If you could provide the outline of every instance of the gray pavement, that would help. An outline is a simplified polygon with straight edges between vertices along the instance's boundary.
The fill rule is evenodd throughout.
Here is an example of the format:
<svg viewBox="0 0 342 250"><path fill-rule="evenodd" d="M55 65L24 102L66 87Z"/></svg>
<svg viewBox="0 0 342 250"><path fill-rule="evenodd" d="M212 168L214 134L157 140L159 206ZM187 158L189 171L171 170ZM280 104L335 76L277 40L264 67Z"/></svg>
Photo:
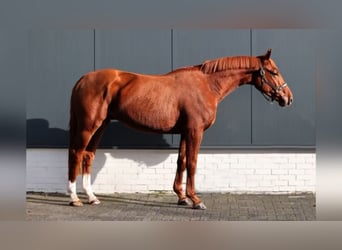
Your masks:
<svg viewBox="0 0 342 250"><path fill-rule="evenodd" d="M101 201L101 205L93 205L85 204L81 207L72 207L68 205L69 198L66 194L50 193L27 193L26 219L32 221L279 221L300 221L315 220L315 195L311 193L271 195L269 194L242 194L220 193L200 193L199 195L206 205L208 210L195 210L188 206L178 206L176 194L171 193L129 194L117 193L110 195L97 195ZM86 197L80 193L79 197L86 202Z"/></svg>

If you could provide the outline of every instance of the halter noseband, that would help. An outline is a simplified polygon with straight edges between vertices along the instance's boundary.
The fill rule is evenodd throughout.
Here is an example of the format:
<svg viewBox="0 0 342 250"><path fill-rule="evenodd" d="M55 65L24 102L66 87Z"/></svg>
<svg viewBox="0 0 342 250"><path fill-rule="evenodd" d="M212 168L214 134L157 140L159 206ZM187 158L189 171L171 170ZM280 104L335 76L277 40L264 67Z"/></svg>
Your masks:
<svg viewBox="0 0 342 250"><path fill-rule="evenodd" d="M274 101L276 96L278 93L279 92L287 86L287 83L285 82L279 86L277 86L268 80L266 79L265 75L265 71L263 67L261 62L260 61L260 66L259 73L261 77L261 92L264 97L267 101L272 102ZM271 97L267 95L267 94L262 91L263 87L263 84L267 84L273 91ZM281 96L283 96L282 94Z"/></svg>

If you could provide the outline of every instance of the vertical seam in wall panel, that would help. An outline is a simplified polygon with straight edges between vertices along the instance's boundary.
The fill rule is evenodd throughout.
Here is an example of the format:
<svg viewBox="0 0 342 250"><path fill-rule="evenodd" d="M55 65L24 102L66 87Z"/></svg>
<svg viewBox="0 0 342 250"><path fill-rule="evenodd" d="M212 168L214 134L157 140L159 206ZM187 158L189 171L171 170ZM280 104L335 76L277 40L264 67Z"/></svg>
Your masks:
<svg viewBox="0 0 342 250"><path fill-rule="evenodd" d="M173 29L171 29L171 52L170 50L171 56L171 71L173 71L173 67L174 69L173 64Z"/></svg>
<svg viewBox="0 0 342 250"><path fill-rule="evenodd" d="M170 32L170 51L171 55L170 56L171 70L172 72L174 67L173 66L174 61L173 63L173 29L171 29ZM172 134L171 141L172 146L174 146L175 142L175 136L176 135Z"/></svg>
<svg viewBox="0 0 342 250"><path fill-rule="evenodd" d="M251 124L250 142L251 145L253 145L253 85L251 85L250 88L250 93L251 107L250 116L251 122L250 126ZM252 56L253 55L252 50L253 50L252 43L253 42L252 37L252 28L250 28L250 56Z"/></svg>
<svg viewBox="0 0 342 250"><path fill-rule="evenodd" d="M94 28L93 30L93 62L94 72L96 69L96 59L95 55L96 51L95 51L96 49L96 45L95 47L96 43L95 45L96 39L96 35L95 31L96 32Z"/></svg>

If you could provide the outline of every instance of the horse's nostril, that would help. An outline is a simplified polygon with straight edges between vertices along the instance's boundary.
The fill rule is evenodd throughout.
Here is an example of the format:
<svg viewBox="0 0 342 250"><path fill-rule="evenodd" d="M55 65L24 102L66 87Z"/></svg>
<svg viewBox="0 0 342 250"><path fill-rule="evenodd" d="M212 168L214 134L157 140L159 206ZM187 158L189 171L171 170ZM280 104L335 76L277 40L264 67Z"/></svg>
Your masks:
<svg viewBox="0 0 342 250"><path fill-rule="evenodd" d="M289 98L289 104L290 106L293 102L293 97Z"/></svg>

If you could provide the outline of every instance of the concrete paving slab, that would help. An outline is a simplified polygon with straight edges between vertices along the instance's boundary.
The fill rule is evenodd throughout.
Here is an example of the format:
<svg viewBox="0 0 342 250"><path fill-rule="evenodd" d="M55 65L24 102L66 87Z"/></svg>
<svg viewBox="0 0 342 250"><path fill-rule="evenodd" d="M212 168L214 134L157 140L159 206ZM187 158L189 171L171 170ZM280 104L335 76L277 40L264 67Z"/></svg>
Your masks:
<svg viewBox="0 0 342 250"><path fill-rule="evenodd" d="M101 201L101 205L90 205L85 203L83 207L72 207L68 205L69 199L68 195L57 193L27 193L27 198L26 219L30 221L306 221L315 220L315 195L311 193L291 194L243 194L221 193L200 193L199 195L206 205L208 210L195 210L188 206L178 206L176 194L171 193L151 193L147 194L137 193L133 194L125 193L117 193L110 195L97 195ZM87 198L82 194L78 195L84 202Z"/></svg>

